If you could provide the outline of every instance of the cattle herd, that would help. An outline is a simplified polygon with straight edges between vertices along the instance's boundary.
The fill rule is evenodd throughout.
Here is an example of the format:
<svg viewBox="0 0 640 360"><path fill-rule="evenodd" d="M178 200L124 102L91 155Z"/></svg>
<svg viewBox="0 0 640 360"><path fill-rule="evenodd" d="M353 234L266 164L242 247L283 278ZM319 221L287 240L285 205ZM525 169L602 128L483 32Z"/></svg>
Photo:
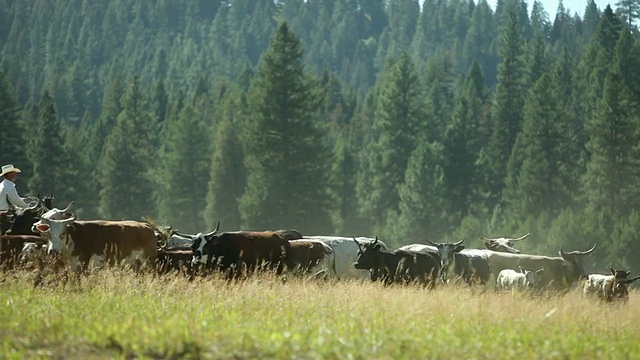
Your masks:
<svg viewBox="0 0 640 360"><path fill-rule="evenodd" d="M378 238L321 236L305 236L296 230L219 232L220 222L212 232L188 234L147 222L130 221L78 220L70 211L72 203L64 209L57 209L49 202L38 199L33 206L15 213L10 229L0 239L0 263L5 270L26 265L37 256L41 258L54 257L59 260L67 271L81 274L94 267L112 266L125 263L138 271L150 270L159 275L176 272L191 278L219 272L230 280L250 276L257 272L270 271L274 273L325 279L362 279L390 284L417 284L429 288L460 282L473 286L489 286L498 291L566 291L579 286L587 297L592 295L605 301L628 301L628 286L640 277L631 277L628 271L611 269L611 274L587 274L583 265L583 258L595 250L565 252L561 246L557 257L524 254L514 246L530 234L517 238L484 238L484 249L467 249L463 244L465 239L450 243L409 244L393 250Z"/></svg>

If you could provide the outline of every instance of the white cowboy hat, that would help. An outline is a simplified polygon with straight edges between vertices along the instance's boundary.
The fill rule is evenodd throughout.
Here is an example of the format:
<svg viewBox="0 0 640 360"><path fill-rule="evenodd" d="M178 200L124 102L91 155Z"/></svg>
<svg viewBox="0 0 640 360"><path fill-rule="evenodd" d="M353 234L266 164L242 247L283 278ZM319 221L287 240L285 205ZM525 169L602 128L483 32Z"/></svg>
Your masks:
<svg viewBox="0 0 640 360"><path fill-rule="evenodd" d="M9 165L3 165L2 168L2 172L0 173L0 177L5 175L5 174L13 172L20 173L21 173L21 171L20 169L15 167L11 164L7 164Z"/></svg>

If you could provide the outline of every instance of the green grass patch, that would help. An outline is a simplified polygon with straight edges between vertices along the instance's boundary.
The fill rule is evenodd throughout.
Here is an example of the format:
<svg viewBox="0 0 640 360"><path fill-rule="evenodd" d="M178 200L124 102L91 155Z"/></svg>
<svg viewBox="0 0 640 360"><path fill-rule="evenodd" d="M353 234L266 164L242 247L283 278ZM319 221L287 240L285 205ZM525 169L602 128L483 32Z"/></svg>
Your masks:
<svg viewBox="0 0 640 360"><path fill-rule="evenodd" d="M157 278L113 270L90 275L82 279L80 284L71 282L66 285L34 288L30 273L3 274L0 286L0 357L17 359L40 357L81 358L185 358L420 359L432 358L447 359L623 359L640 357L638 294L632 292L629 305L604 304L596 300L583 298L579 292L536 298L523 294L485 292L464 287L442 287L432 291L411 287L386 287L366 282L313 282L291 279L285 282L272 276L255 277L242 282L228 283L218 278L200 279L192 282L176 277Z"/></svg>

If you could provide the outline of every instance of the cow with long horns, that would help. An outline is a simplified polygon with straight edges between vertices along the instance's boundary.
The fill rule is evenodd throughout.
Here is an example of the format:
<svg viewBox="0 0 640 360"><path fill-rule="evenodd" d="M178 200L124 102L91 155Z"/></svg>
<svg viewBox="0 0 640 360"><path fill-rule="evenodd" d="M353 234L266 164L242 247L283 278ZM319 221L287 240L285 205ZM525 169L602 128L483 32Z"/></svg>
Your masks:
<svg viewBox="0 0 640 360"><path fill-rule="evenodd" d="M484 240L484 245L486 249L499 252L505 252L518 254L521 253L520 250L514 248L514 242L523 240L528 237L530 233L528 233L518 238L508 238L504 237L498 238L489 238L481 236Z"/></svg>
<svg viewBox="0 0 640 360"><path fill-rule="evenodd" d="M106 221L102 220L76 221L75 215L65 219L53 219L43 215L33 226L33 230L43 234L48 239L47 248L47 254L60 254L63 262L74 270L85 271L89 268L90 263L100 266L107 265L111 266L125 262L138 270L142 264L152 269L157 253L157 240L153 229L149 224L136 221Z"/></svg>
<svg viewBox="0 0 640 360"><path fill-rule="evenodd" d="M406 283L415 282L433 287L438 277L440 260L437 256L424 252L403 251L403 250L388 251L382 248L382 245L378 243L378 237L374 242L361 245L354 237L354 241L358 248L358 257L354 265L355 269L369 270L371 274L371 281L382 281L386 284L397 283Z"/></svg>
<svg viewBox="0 0 640 360"><path fill-rule="evenodd" d="M455 243L436 243L426 240L431 245L415 244L405 245L397 250L425 252L438 255L441 261L440 275L443 281L446 283L453 279L462 278L467 284L472 285L476 284L481 285L488 283L491 275L490 265L483 250L471 249L467 249L461 244L465 241L465 238Z"/></svg>
<svg viewBox="0 0 640 360"><path fill-rule="evenodd" d="M531 269L545 269L537 283L539 287L550 289L565 290L577 284L580 279L587 277L583 263L583 257L593 252L596 246L586 251L580 251L564 252L562 246L559 252L560 257L555 257L524 254L518 254L490 251L492 250L480 250L485 253L490 264L492 276L497 279L499 272L505 269L516 269L519 267Z"/></svg>
<svg viewBox="0 0 640 360"><path fill-rule="evenodd" d="M243 231L218 233L220 221L213 231L208 233L188 234L181 233L176 231L178 235L192 239L192 265L197 266L203 264L210 268L218 265L221 271L228 272L228 277L238 277L243 269L250 273L259 268L276 269L277 274L282 273L290 246L289 241L279 232L261 232Z"/></svg>

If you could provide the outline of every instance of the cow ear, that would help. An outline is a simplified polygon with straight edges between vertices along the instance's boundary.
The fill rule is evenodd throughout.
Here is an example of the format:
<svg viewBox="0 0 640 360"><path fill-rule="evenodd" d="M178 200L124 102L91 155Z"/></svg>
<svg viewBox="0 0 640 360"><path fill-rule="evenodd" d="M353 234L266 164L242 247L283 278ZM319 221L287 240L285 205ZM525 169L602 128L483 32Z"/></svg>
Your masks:
<svg viewBox="0 0 640 360"><path fill-rule="evenodd" d="M458 245L455 250L455 252L459 252L465 249L465 246L463 245Z"/></svg>
<svg viewBox="0 0 640 360"><path fill-rule="evenodd" d="M615 275L615 271L611 266L610 270L612 275Z"/></svg>
<svg viewBox="0 0 640 360"><path fill-rule="evenodd" d="M542 273L543 271L544 273L544 268L540 268L542 269L539 269L535 272L538 274Z"/></svg>

